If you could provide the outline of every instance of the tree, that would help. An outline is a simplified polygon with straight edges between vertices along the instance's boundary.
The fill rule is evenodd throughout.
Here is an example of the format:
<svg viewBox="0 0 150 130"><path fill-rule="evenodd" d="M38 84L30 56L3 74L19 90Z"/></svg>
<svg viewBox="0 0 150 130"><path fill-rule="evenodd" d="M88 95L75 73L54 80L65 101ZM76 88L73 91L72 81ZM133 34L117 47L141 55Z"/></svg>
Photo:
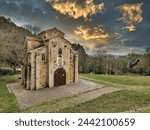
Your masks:
<svg viewBox="0 0 150 130"><path fill-rule="evenodd" d="M147 47L145 50L146 54L150 54L150 47Z"/></svg>
<svg viewBox="0 0 150 130"><path fill-rule="evenodd" d="M132 53L133 54L129 54L128 56L129 60L128 68L132 68L137 65L138 65L138 64L140 61L141 55Z"/></svg>
<svg viewBox="0 0 150 130"><path fill-rule="evenodd" d="M85 50L80 44L76 43L74 43L73 45L72 43L72 48L77 51L78 51L78 55L79 55L78 59L79 63L78 61L79 65L79 72L86 73L87 69L87 67L88 61L87 63L88 59L88 56L85 51Z"/></svg>

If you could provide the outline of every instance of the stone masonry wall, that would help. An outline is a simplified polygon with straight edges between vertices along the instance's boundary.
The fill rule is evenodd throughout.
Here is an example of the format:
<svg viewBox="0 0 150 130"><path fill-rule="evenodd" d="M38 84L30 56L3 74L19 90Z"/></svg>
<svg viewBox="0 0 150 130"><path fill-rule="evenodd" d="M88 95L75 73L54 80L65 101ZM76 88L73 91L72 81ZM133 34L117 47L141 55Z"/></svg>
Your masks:
<svg viewBox="0 0 150 130"><path fill-rule="evenodd" d="M27 50L25 58L23 70L25 70L25 66L27 71L23 71L24 73L22 73L22 78L24 78L21 82L25 84L26 89L33 90L43 88L47 86L51 88L52 87L54 87L54 75L55 71L59 68L63 68L66 72L66 84L72 83L78 81L78 53L71 48L71 43L67 40L64 37L64 33L61 32L56 29L52 29L52 31L48 32L44 32L39 35L39 38L34 38L28 37L26 40L26 44ZM26 72L27 78L28 79L25 79L25 74Z"/></svg>

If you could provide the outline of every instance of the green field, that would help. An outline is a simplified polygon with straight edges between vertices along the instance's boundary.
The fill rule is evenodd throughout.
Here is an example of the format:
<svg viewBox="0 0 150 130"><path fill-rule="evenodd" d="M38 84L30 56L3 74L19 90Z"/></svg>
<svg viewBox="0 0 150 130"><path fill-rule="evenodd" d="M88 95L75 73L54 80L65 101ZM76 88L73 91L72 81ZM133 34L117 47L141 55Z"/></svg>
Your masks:
<svg viewBox="0 0 150 130"><path fill-rule="evenodd" d="M122 90L118 92L116 92L109 94L103 96L88 102L80 104L77 106L72 107L70 108L66 108L60 111L61 112L123 112L132 110L135 112L150 112L150 108L147 109L147 107L150 107L150 76L140 76L120 75L106 75L86 74L80 74L80 77L86 79L99 83L104 84L107 88L107 86L111 86L119 88L123 89ZM143 110L138 110L139 108L143 108Z"/></svg>
<svg viewBox="0 0 150 130"><path fill-rule="evenodd" d="M90 74L80 74L80 77L86 79L102 84L106 85L107 86L111 86L120 88L130 90L140 91L141 89L141 91L148 90L149 92L150 88L150 76L139 76L123 75L106 75Z"/></svg>
<svg viewBox="0 0 150 130"><path fill-rule="evenodd" d="M17 82L19 81L18 77L20 76L18 75L6 75L4 76L0 76L0 112L18 112L20 111L19 106L17 102L16 97L12 94L9 93L6 87L6 84Z"/></svg>
<svg viewBox="0 0 150 130"><path fill-rule="evenodd" d="M135 112L150 112L150 76L143 76L117 75L105 75L85 74L80 74L80 77L86 79L91 80L95 82L103 84L107 87L108 86L116 87L121 89L120 91L109 94L103 95L103 96L85 103L80 104L76 106L63 109L58 112L123 112L131 110L135 110ZM19 80L18 77L21 75L7 75L5 76L0 76L0 112L27 112L31 109L29 108L22 110L20 109L15 96L14 95L9 93L6 87L6 84L20 81ZM50 107L51 103L51 101L48 102L40 105L39 105L31 107L38 111L38 109L43 108ZM142 110L138 110L139 108L143 108Z"/></svg>
<svg viewBox="0 0 150 130"><path fill-rule="evenodd" d="M120 90L122 91L112 93L110 94L105 95L96 99L92 100L88 102L83 103L73 107L67 108L64 109L59 112L93 112L91 113L97 112L95 113L102 112L125 112L131 110L135 110L142 107L150 106L150 96L149 94L137 92L136 91Z"/></svg>

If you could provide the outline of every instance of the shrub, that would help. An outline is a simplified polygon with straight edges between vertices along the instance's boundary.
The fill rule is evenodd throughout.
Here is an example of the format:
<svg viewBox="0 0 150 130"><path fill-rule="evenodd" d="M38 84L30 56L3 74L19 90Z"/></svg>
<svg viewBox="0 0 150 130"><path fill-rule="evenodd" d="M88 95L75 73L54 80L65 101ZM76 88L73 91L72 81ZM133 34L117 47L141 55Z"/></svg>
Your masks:
<svg viewBox="0 0 150 130"><path fill-rule="evenodd" d="M13 75L14 73L14 71L10 69L0 69L0 75ZM16 71L15 75L16 74L19 74L20 72L21 71Z"/></svg>

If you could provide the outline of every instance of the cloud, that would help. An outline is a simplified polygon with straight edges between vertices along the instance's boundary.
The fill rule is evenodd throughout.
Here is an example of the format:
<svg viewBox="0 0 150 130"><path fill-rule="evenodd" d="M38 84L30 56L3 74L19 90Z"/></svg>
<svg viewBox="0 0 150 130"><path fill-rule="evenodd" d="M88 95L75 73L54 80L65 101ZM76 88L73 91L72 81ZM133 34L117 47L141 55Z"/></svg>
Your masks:
<svg viewBox="0 0 150 130"><path fill-rule="evenodd" d="M124 4L117 7L117 9L119 9L122 13L122 17L117 20L122 21L126 24L128 25L124 27L122 28L124 29L128 29L130 31L135 31L136 29L135 25L133 24L138 23L139 23L143 21L143 17L142 16L143 12L142 9L143 3L138 3L134 4Z"/></svg>
<svg viewBox="0 0 150 130"><path fill-rule="evenodd" d="M131 31L135 31L136 29L136 27L132 24L127 26L126 26L121 29L126 29L131 32Z"/></svg>
<svg viewBox="0 0 150 130"><path fill-rule="evenodd" d="M94 2L94 0L83 0L85 1L81 0L83 1L79 0L64 0L66 1L57 0L52 2L51 0L45 0L47 1L45 2L49 2L51 1L52 5L53 8L58 11L62 14L67 15L75 19L77 19L81 17L82 17L86 20L88 20L90 16L91 16L99 12L102 12L103 11L105 7L104 8L104 3L101 3L96 5Z"/></svg>
<svg viewBox="0 0 150 130"><path fill-rule="evenodd" d="M109 37L109 35L107 32L106 34L102 26L98 26L91 28L82 26L78 26L74 32L76 33L74 34L81 35L83 39L88 40L94 40L105 39Z"/></svg>
<svg viewBox="0 0 150 130"><path fill-rule="evenodd" d="M85 48L87 53L90 54L101 49L101 47L106 46L108 46L110 44L109 39L115 35L115 36L118 34L110 34L106 33L104 28L103 25L91 27L84 26L80 25L81 26L77 26L74 32L76 34L71 38L73 38L75 42L80 43Z"/></svg>
<svg viewBox="0 0 150 130"><path fill-rule="evenodd" d="M42 30L43 29L35 25L27 24L23 26L34 34L37 34L41 32Z"/></svg>

